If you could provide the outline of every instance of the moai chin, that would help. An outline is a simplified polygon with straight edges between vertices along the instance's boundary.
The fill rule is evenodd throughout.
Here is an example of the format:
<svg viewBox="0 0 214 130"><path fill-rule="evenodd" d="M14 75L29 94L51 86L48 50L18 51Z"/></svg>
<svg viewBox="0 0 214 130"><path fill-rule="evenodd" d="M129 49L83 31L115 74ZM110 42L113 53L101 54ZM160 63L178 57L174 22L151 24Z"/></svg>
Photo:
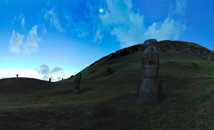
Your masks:
<svg viewBox="0 0 214 130"><path fill-rule="evenodd" d="M139 89L139 102L143 104L151 104L156 103L160 101L161 93L161 87L158 80L159 61L159 50L157 40L153 39L148 39L150 40L146 40L143 45L142 64L142 72L141 85Z"/></svg>
<svg viewBox="0 0 214 130"><path fill-rule="evenodd" d="M74 88L74 92L77 94L81 93L80 89L79 85L80 87L81 79L81 73L79 73L78 72L77 77L74 82L75 83Z"/></svg>

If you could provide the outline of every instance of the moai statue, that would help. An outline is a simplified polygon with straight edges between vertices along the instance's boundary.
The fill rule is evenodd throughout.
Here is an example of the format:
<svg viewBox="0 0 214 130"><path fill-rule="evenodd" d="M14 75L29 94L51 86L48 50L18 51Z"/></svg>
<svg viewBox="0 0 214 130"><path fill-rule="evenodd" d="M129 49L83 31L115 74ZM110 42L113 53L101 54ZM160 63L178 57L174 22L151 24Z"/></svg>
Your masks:
<svg viewBox="0 0 214 130"><path fill-rule="evenodd" d="M49 78L49 82L51 82L51 78Z"/></svg>
<svg viewBox="0 0 214 130"><path fill-rule="evenodd" d="M77 77L74 82L75 83L74 88L74 92L77 94L81 93L80 89L81 77L81 73L79 73L78 72Z"/></svg>
<svg viewBox="0 0 214 130"><path fill-rule="evenodd" d="M112 69L111 68L107 68L105 73L106 75L110 75L112 73Z"/></svg>
<svg viewBox="0 0 214 130"><path fill-rule="evenodd" d="M17 79L18 78L18 74L16 74Z"/></svg>
<svg viewBox="0 0 214 130"><path fill-rule="evenodd" d="M64 79L65 78L62 78L62 82Z"/></svg>
<svg viewBox="0 0 214 130"><path fill-rule="evenodd" d="M142 65L142 72L141 85L139 89L139 102L143 104L151 104L159 102L161 99L161 88L160 84L158 80L159 60L159 50L157 40L153 39L148 39L150 40L146 40L142 46L143 46Z"/></svg>

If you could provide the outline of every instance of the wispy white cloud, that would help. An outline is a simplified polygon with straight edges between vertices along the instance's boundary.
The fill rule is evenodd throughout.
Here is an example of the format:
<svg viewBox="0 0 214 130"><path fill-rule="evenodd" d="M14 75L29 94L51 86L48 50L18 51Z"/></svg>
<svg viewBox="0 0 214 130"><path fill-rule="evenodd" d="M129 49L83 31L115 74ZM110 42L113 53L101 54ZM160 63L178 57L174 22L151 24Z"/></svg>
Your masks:
<svg viewBox="0 0 214 130"><path fill-rule="evenodd" d="M22 18L21 20L21 24L22 28L25 28L25 18Z"/></svg>
<svg viewBox="0 0 214 130"><path fill-rule="evenodd" d="M39 50L38 42L42 39L39 37L38 38L37 31L38 26L36 25L34 26L33 26L29 33L27 37L27 39L24 45L24 52L29 55L33 52L35 52Z"/></svg>
<svg viewBox="0 0 214 130"><path fill-rule="evenodd" d="M42 29L41 27L42 31L42 33L45 34L47 33L47 30L45 25L42 25Z"/></svg>
<svg viewBox="0 0 214 130"><path fill-rule="evenodd" d="M178 39L180 35L186 28L185 24L178 20L176 20L170 17L165 18L163 21L155 22L150 25L150 26L146 27L144 21L144 16L134 12L132 9L133 8L132 1L130 0L106 0L108 8L108 10L104 11L104 16L103 14L99 16L100 20L101 20L103 25L107 27L112 27L112 29L110 32L111 35L115 35L117 39L121 44L122 49L124 47L134 45L132 44L143 43L145 39L154 38L158 40L171 39ZM179 2L175 3L180 5L176 5L176 9L180 14L182 11L184 6L181 2L177 0Z"/></svg>
<svg viewBox="0 0 214 130"><path fill-rule="evenodd" d="M37 68L35 69L38 73L43 75L43 78L42 79L47 81L50 77L52 80L53 81L58 81L62 79L63 78L65 78L65 74L63 74L63 69L60 67L55 67L51 69L50 68L48 65L44 64L41 65ZM67 75L66 77L68 77Z"/></svg>
<svg viewBox="0 0 214 130"><path fill-rule="evenodd" d="M57 79L56 77L57 81L62 80L62 77L57 77Z"/></svg>
<svg viewBox="0 0 214 130"><path fill-rule="evenodd" d="M15 19L9 20L11 19L7 19L7 22L11 24L12 26L16 25L14 26L21 26L24 31L25 29L25 18L23 14L21 12L19 15L12 17Z"/></svg>
<svg viewBox="0 0 214 130"><path fill-rule="evenodd" d="M186 25L183 24L178 21L173 20L175 19L166 18L163 22L159 22L159 23L154 22L151 26L149 26L147 31L145 33L145 37L146 39L150 38L154 38L160 40L172 39L173 40L178 39L181 33L186 29Z"/></svg>
<svg viewBox="0 0 214 130"><path fill-rule="evenodd" d="M101 29L98 29L96 32L95 36L93 40L93 42L98 43L96 42L101 42L101 41L103 37L103 35L101 33Z"/></svg>
<svg viewBox="0 0 214 130"><path fill-rule="evenodd" d="M65 11L63 15L66 20L66 26L71 27L73 22L73 18L72 14L68 11L66 11L66 13Z"/></svg>
<svg viewBox="0 0 214 130"><path fill-rule="evenodd" d="M30 55L30 54L39 50L39 46L38 43L42 38L40 38L37 34L37 30L38 26L36 24L35 27L34 25L30 31L27 36L26 41L24 41L25 36L15 32L16 31L13 31L12 36L10 40L9 50L13 53L20 53L20 52L23 46L24 52L25 54Z"/></svg>
<svg viewBox="0 0 214 130"><path fill-rule="evenodd" d="M20 53L20 47L24 44L23 39L24 41L24 35L22 35L18 33L17 33L14 31L13 30L12 36L10 40L9 50L13 53L17 53L16 54Z"/></svg>
<svg viewBox="0 0 214 130"><path fill-rule="evenodd" d="M49 77L46 75L42 77L42 80L49 81Z"/></svg>
<svg viewBox="0 0 214 130"><path fill-rule="evenodd" d="M54 26L58 31L63 32L65 31L61 26L60 20L59 19L58 14L55 10L55 8L51 8L53 9L47 11L44 15L44 18L48 21L50 22L51 26Z"/></svg>
<svg viewBox="0 0 214 130"><path fill-rule="evenodd" d="M57 73L63 71L63 69L59 67L55 67L49 72L53 73Z"/></svg>
<svg viewBox="0 0 214 130"><path fill-rule="evenodd" d="M79 31L75 30L77 31L78 34L79 32L78 37L83 38L85 38L88 34L88 32L83 30L77 30Z"/></svg>
<svg viewBox="0 0 214 130"><path fill-rule="evenodd" d="M73 19L73 15L68 11L66 11L63 16L64 16L65 20L65 25L67 29L66 32L68 31L69 32L74 33L74 35L78 36L80 38L86 38L88 36L89 32L88 25L89 27L89 22L85 22L85 21L81 19L75 20Z"/></svg>
<svg viewBox="0 0 214 130"><path fill-rule="evenodd" d="M50 71L50 69L48 65L44 64L43 64L39 66L40 67L35 70L40 74L45 75L49 75Z"/></svg>
<svg viewBox="0 0 214 130"><path fill-rule="evenodd" d="M176 8L175 12L180 15L184 15L185 14L186 6L186 0L176 0Z"/></svg>
<svg viewBox="0 0 214 130"><path fill-rule="evenodd" d="M25 29L25 18L23 14L21 13L18 18L20 21L21 19L21 25L22 29ZM16 20L16 17L15 18Z"/></svg>

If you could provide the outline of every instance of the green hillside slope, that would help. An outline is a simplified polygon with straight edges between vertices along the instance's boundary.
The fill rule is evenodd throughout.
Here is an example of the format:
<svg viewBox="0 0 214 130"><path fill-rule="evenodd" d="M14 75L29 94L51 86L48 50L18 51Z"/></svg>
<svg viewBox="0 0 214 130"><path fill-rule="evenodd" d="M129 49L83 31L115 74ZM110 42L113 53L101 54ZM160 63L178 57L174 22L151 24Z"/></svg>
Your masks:
<svg viewBox="0 0 214 130"><path fill-rule="evenodd" d="M147 105L142 105L138 104L138 98L137 91L140 84L141 72L141 55L142 53L140 49L133 49L127 53L116 53L105 57L88 67L82 71L81 94L76 95L73 90L74 81L75 77L55 83L51 83L38 80L26 79L10 79L0 80L0 126L4 129L59 129L116 129L135 129L139 130L148 129L214 129L214 62L211 60L207 60L203 57L199 56L199 52L196 56L187 52L176 49L169 48L165 49L160 50L160 65L159 76L162 82L162 86L164 97L163 101L159 104ZM106 74L107 68L111 68L112 74Z"/></svg>

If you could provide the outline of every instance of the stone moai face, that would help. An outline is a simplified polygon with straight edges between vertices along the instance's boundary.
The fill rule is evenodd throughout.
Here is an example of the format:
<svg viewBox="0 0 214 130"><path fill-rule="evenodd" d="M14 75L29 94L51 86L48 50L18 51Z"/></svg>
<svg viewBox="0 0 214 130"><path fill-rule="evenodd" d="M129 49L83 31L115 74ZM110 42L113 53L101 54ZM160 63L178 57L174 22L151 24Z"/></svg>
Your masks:
<svg viewBox="0 0 214 130"><path fill-rule="evenodd" d="M149 77L147 78L152 77L150 78L154 77L158 77L159 63L159 55L158 44L156 40L154 39L149 39L151 40L146 40L144 44L143 45L142 65L142 74L143 72L142 76L145 77Z"/></svg>
<svg viewBox="0 0 214 130"><path fill-rule="evenodd" d="M146 40L143 45L142 65L142 74L141 85L139 89L139 102L142 103L147 104L151 104L156 103L160 101L161 91L161 87L158 80L159 61L159 50L157 41L154 39L149 39L151 40Z"/></svg>
<svg viewBox="0 0 214 130"><path fill-rule="evenodd" d="M77 77L75 81L76 83L80 83L81 81L81 73L79 73L78 72Z"/></svg>

